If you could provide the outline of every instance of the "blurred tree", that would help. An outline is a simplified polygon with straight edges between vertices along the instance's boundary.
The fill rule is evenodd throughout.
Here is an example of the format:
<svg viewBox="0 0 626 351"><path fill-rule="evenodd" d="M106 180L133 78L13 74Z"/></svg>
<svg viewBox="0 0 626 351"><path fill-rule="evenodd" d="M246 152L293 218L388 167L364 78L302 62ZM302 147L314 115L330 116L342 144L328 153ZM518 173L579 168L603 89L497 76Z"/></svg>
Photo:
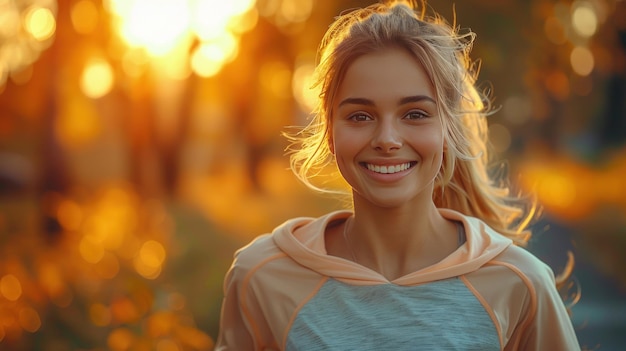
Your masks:
<svg viewBox="0 0 626 351"><path fill-rule="evenodd" d="M613 61L613 70L609 77L607 77L605 111L602 119L603 121L599 136L601 144L606 148L613 149L619 149L626 146L626 2L616 2L603 31L609 39L606 44L606 49Z"/></svg>

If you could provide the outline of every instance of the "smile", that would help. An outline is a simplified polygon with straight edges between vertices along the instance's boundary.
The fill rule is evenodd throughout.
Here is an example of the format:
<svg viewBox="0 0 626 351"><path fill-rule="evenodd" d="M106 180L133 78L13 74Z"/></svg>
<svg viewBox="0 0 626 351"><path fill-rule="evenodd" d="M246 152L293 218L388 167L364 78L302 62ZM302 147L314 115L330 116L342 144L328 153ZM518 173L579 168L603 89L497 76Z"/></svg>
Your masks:
<svg viewBox="0 0 626 351"><path fill-rule="evenodd" d="M392 165L377 165L368 163L364 163L364 166L369 170L377 173L386 174L391 174L401 172L406 170L410 168L416 164L416 162L407 162L402 164Z"/></svg>

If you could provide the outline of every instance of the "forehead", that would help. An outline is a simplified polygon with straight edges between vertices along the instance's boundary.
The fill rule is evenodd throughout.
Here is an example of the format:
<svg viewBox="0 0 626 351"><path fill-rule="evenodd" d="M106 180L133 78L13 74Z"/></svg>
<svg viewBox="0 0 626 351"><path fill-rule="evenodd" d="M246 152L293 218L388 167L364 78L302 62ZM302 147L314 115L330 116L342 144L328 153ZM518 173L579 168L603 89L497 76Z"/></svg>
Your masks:
<svg viewBox="0 0 626 351"><path fill-rule="evenodd" d="M340 83L335 103L347 97L358 97L367 98L373 101L391 99L396 100L405 96L425 95L435 99L434 89L428 75L420 62L407 51L399 48L390 48L361 56L354 60L348 67L345 75Z"/></svg>

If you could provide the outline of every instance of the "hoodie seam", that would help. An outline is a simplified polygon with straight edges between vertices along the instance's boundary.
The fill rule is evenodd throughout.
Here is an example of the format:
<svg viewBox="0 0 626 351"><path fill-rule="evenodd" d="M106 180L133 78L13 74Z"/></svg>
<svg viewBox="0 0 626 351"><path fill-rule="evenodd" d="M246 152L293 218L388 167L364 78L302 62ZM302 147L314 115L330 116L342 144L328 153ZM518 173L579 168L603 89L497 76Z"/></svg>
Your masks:
<svg viewBox="0 0 626 351"><path fill-rule="evenodd" d="M286 256L286 254L281 252L265 259L260 262L251 268L248 272L244 277L242 284L240 296L240 307L244 316L248 321L252 330L254 337L254 344L258 346L261 341L264 341L262 337L258 327L253 317L247 304L248 287L251 279L256 272L256 271L269 262Z"/></svg>
<svg viewBox="0 0 626 351"><path fill-rule="evenodd" d="M465 275L460 275L459 278L473 294L485 309L487 313L490 317L498 334L499 341L500 345L500 350L504 349L503 335L500 324L492 308L487 302L484 298L467 278Z"/></svg>
<svg viewBox="0 0 626 351"><path fill-rule="evenodd" d="M316 295L329 279L329 276L322 276L319 283L312 290L309 295L306 296L298 305L293 312L284 330L284 334L282 344L282 350L286 349L287 340L288 338L289 332L297 316L302 308Z"/></svg>
<svg viewBox="0 0 626 351"><path fill-rule="evenodd" d="M530 298L530 311L524 320L520 325L520 330L524 331L527 330L535 317L537 309L537 300L536 291L533 284L530 280L519 268L512 264L507 262L499 261L491 261L488 265L498 265L506 267L513 271L521 279L528 290ZM517 349L521 340L521 333L514 339L514 344L512 349Z"/></svg>

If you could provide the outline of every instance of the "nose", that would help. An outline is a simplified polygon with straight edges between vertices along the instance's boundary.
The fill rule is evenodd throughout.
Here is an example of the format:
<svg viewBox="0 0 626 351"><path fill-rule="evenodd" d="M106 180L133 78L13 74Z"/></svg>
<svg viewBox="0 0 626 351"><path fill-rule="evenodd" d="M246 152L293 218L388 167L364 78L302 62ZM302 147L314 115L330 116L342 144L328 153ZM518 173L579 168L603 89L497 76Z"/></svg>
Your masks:
<svg viewBox="0 0 626 351"><path fill-rule="evenodd" d="M402 148L402 139L401 134L393 120L387 120L383 119L379 121L374 134L371 141L371 146L378 151L385 152L387 153Z"/></svg>

